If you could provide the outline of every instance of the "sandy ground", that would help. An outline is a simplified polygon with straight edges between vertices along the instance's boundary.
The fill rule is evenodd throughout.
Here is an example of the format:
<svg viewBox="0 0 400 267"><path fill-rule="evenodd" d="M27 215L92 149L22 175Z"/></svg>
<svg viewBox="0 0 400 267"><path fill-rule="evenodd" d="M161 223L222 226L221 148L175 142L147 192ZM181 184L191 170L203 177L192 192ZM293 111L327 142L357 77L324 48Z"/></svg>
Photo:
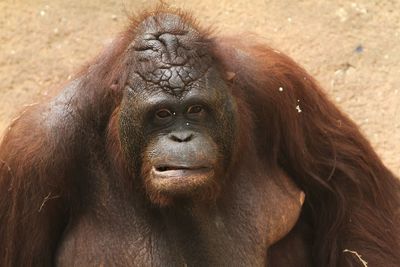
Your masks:
<svg viewBox="0 0 400 267"><path fill-rule="evenodd" d="M337 1L303 0L299 1L287 0L247 0L233 1L223 0L213 1L207 0L199 1L165 1L175 7L181 7L192 11L199 21L206 25L213 25L219 33L232 34L249 31L259 34L271 45L287 53L303 66L318 79L334 101L358 123L384 161L396 173L400 175L400 1L381 0ZM1 0L0 5L0 131L4 131L11 120L23 106L34 102L47 93L50 87L56 86L69 78L80 65L100 51L127 22L127 14L133 12L139 13L143 8L153 5L156 1L96 0L91 1L73 0L66 1L58 0L49 1L29 0Z"/></svg>

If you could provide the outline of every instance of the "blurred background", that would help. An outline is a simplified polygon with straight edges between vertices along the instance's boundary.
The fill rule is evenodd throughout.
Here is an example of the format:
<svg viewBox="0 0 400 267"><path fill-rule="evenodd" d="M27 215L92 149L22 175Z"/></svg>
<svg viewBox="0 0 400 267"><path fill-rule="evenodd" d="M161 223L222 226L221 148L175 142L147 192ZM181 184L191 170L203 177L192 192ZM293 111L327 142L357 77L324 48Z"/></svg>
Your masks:
<svg viewBox="0 0 400 267"><path fill-rule="evenodd" d="M292 57L318 80L328 93L331 99L355 120L389 168L400 176L400 1L392 0L329 1L315 0L235 0L200 0L182 1L163 1L172 6L191 11L202 25L212 25L217 34L236 35L242 32L251 32L260 35L267 43ZM144 9L154 6L159 1L117 0L94 0L90 1L74 0L1 0L0 5L0 132L3 133L12 119L27 105L32 104L48 94L50 89L58 86L70 78L73 73L85 62L97 54L128 23L128 15L138 13Z"/></svg>

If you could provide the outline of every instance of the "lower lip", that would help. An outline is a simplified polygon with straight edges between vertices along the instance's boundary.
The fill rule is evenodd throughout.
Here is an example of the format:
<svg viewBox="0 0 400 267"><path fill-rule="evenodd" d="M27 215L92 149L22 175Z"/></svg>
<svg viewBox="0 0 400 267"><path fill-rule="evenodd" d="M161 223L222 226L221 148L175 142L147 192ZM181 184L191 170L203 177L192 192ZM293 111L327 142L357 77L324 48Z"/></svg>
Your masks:
<svg viewBox="0 0 400 267"><path fill-rule="evenodd" d="M181 169L174 169L163 171L159 171L154 168L153 169L153 173L157 178L166 179L181 178L193 176L196 176L208 173L212 170L210 168L202 167L201 168Z"/></svg>
<svg viewBox="0 0 400 267"><path fill-rule="evenodd" d="M158 192L173 193L186 193L197 188L202 186L208 182L214 175L214 170L211 168L180 169L169 170L165 171L157 171L154 167L150 176L150 185L154 187Z"/></svg>

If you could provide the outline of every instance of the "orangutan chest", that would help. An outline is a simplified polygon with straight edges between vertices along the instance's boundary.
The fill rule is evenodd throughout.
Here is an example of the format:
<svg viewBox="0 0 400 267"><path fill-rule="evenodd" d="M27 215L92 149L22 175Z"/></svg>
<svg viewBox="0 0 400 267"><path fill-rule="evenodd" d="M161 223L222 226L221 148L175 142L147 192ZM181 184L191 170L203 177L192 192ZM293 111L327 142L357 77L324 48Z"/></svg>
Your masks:
<svg viewBox="0 0 400 267"><path fill-rule="evenodd" d="M56 266L167 266L185 266L182 256L177 250L175 245L168 242L163 234L151 233L146 229L139 229L134 227L116 226L93 227L90 225L83 223L67 231L60 245L56 255Z"/></svg>
<svg viewBox="0 0 400 267"><path fill-rule="evenodd" d="M266 248L260 237L246 235L240 236L240 229L237 227L237 235L228 234L228 229L220 222L209 221L204 225L194 225L188 222L177 223L172 226L167 223L163 226L153 227L132 224L118 225L106 225L92 224L85 221L67 230L61 242L56 255L56 266L265 266Z"/></svg>

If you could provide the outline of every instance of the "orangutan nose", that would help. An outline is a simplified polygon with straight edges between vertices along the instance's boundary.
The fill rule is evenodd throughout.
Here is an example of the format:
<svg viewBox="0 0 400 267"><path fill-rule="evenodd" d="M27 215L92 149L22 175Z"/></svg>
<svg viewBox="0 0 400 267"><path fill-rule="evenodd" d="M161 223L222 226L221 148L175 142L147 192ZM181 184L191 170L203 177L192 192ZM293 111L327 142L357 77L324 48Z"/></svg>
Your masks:
<svg viewBox="0 0 400 267"><path fill-rule="evenodd" d="M169 134L169 138L173 141L181 143L182 142L188 142L192 140L194 136L193 132L191 131L182 131L178 132L174 132Z"/></svg>

